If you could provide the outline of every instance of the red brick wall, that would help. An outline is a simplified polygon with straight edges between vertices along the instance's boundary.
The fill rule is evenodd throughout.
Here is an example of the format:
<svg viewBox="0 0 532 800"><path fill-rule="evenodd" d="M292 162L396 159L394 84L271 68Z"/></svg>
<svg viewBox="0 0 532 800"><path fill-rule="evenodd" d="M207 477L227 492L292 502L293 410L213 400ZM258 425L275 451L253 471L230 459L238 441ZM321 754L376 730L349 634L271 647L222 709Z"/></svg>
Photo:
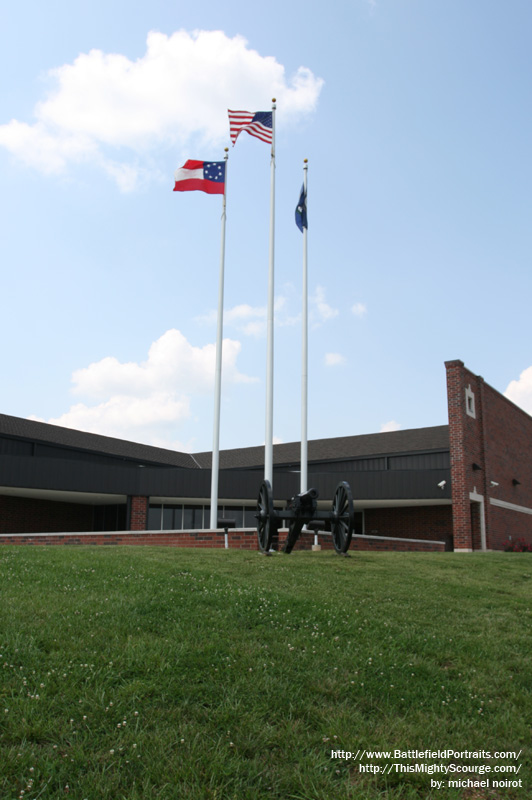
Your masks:
<svg viewBox="0 0 532 800"><path fill-rule="evenodd" d="M164 531L155 533L137 532L123 532L53 534L42 535L30 534L18 535L0 534L0 545L142 545L223 549L225 545L224 534L207 531L184 531L178 532ZM365 537L354 537L349 550L410 551L443 551L444 546L436 542L424 542L414 543L382 537ZM248 530L233 530L228 532L228 545L230 549L258 550L257 534ZM314 533L301 536L294 550L310 550L314 542ZM319 535L319 543L323 549L334 550L331 537ZM280 531L279 539L281 547L286 537L287 531Z"/></svg>
<svg viewBox="0 0 532 800"><path fill-rule="evenodd" d="M453 510L454 548L480 548L480 522L478 516L479 507L474 505L471 511L470 491L484 496L486 531L486 545L488 549L502 549L503 543L509 537L522 537L532 543L532 515L498 507L490 503L490 498L532 509L532 418L506 398L465 367L461 361L446 362L448 399ZM465 389L470 385L475 397L476 419L466 413ZM479 465L481 470L473 470L473 463ZM511 482L514 478L521 482L516 486ZM499 486L492 486L491 481L495 481Z"/></svg>
<svg viewBox="0 0 532 800"><path fill-rule="evenodd" d="M528 543L532 543L532 516L525 514L502 508L498 508L491 506L490 533L488 539L490 549L504 549L504 545L510 540L523 539Z"/></svg>
<svg viewBox="0 0 532 800"><path fill-rule="evenodd" d="M133 496L131 499L130 524L130 531L145 531L147 527L148 504L149 498L140 496Z"/></svg>
<svg viewBox="0 0 532 800"><path fill-rule="evenodd" d="M225 547L224 534L207 531L186 531L174 532L170 531L152 532L112 532L57 534L50 534L43 536L29 534L20 536L0 535L0 544L89 545L158 545L178 547L221 548ZM229 547L235 549L257 550L257 532L229 530Z"/></svg>
<svg viewBox="0 0 532 800"><path fill-rule="evenodd" d="M450 455L453 509L454 549L473 549L470 494L476 486L478 494L485 495L485 478L482 430L482 414L481 401L477 377L464 368L463 362L459 361L446 362L449 423ZM466 388L470 385L475 397L475 407L476 419L466 414ZM472 466L474 462L483 468L479 471L473 471Z"/></svg>
<svg viewBox="0 0 532 800"><path fill-rule="evenodd" d="M440 505L438 506L421 506L365 509L365 535L373 535L419 539L438 541L444 541L448 550L452 550L452 505Z"/></svg>
<svg viewBox="0 0 532 800"><path fill-rule="evenodd" d="M72 531L82 531L91 530L93 526L93 507L88 505L0 495L0 533L12 533Z"/></svg>
<svg viewBox="0 0 532 800"><path fill-rule="evenodd" d="M532 418L487 384L482 384L486 438L485 446L487 495L497 501L501 501L532 509ZM525 538L528 542L532 542L532 515L498 507L488 503L486 507L489 524L488 547L501 550L503 543L509 536ZM498 481L499 487L491 487L490 480ZM512 483L513 479L519 480L518 486Z"/></svg>
<svg viewBox="0 0 532 800"><path fill-rule="evenodd" d="M422 551L443 552L446 548L444 543L437 541L426 541L412 542L391 537L359 535L353 537L349 550L382 551ZM293 550L311 550L314 543L314 533L302 533ZM334 550L331 534L330 536L318 534L318 543L323 550ZM288 531L280 532L279 539L279 549L282 549Z"/></svg>

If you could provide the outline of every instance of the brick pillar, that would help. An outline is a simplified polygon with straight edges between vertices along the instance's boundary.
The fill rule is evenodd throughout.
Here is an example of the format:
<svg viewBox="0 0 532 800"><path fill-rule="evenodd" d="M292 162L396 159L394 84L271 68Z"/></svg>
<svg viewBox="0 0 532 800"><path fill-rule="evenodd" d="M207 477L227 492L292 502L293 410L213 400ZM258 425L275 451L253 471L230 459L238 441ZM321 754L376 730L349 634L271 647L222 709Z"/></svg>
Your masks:
<svg viewBox="0 0 532 800"><path fill-rule="evenodd" d="M466 485L465 434L464 428L462 390L463 383L462 378L463 362L457 360L445 363L447 374L447 389L449 424L450 457L452 492L453 530L453 545L455 550L472 550L472 537L470 507L470 502Z"/></svg>
<svg viewBox="0 0 532 800"><path fill-rule="evenodd" d="M140 496L133 496L129 498L130 502L130 520L129 529L132 531L143 531L147 529L148 497Z"/></svg>
<svg viewBox="0 0 532 800"><path fill-rule="evenodd" d="M470 551L480 546L477 533L476 509L471 509L471 495L481 498L486 496L486 471L484 442L482 398L483 380L466 369L462 361L457 360L445 363L447 374L447 384L452 492L454 550L463 550Z"/></svg>

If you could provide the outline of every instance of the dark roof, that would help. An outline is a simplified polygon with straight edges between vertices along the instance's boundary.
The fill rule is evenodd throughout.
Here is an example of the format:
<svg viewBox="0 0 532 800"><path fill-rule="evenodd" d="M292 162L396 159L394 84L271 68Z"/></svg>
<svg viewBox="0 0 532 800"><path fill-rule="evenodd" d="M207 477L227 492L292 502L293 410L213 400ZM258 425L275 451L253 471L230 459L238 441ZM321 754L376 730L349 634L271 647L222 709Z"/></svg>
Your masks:
<svg viewBox="0 0 532 800"><path fill-rule="evenodd" d="M199 466L192 455L180 452L91 433L84 432L56 425L0 414L0 434L18 438L29 439L42 443L104 454L125 459L168 466L195 468Z"/></svg>
<svg viewBox="0 0 532 800"><path fill-rule="evenodd" d="M433 427L314 440L308 441L308 459L313 463L383 455L404 453L449 450L449 432L448 425ZM264 446L220 451L220 469L261 467L264 463ZM300 441L273 445L273 460L275 465L300 464ZM199 465L204 468L211 468L212 455L209 451L194 456Z"/></svg>
<svg viewBox="0 0 532 800"><path fill-rule="evenodd" d="M139 462L196 469L201 468L210 469L212 461L212 452L205 452L194 455L91 433L84 432L56 425L0 414L0 434L73 449L99 453ZM326 462L391 454L449 450L448 425L433 427L323 439L311 440L308 444L308 457L311 462ZM224 450L220 451L220 469L263 467L264 462L264 446ZM300 441L273 445L273 459L275 465L300 464Z"/></svg>

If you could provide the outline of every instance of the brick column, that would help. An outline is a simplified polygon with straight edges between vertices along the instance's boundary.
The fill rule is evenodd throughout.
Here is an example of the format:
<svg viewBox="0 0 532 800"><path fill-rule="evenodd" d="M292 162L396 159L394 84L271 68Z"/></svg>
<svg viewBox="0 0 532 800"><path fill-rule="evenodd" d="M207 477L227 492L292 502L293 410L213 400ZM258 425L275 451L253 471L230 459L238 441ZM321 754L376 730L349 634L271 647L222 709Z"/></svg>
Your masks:
<svg viewBox="0 0 532 800"><path fill-rule="evenodd" d="M130 522L129 529L132 531L143 531L147 529L148 501L148 497L140 496L133 496L129 498L130 500Z"/></svg>
<svg viewBox="0 0 532 800"><path fill-rule="evenodd" d="M456 360L445 363L447 374L447 385L452 493L454 550L471 551L481 546L479 538L472 522L471 493L481 498L486 496L486 482L485 456L483 443L482 392L482 379L465 368L462 361ZM467 411L468 393L474 405ZM478 522L475 512L481 510L476 508L473 512L473 522ZM479 469L473 469L475 463Z"/></svg>
<svg viewBox="0 0 532 800"><path fill-rule="evenodd" d="M449 423L450 458L452 491L453 531L453 542L454 550L473 550L469 491L466 484L466 462L463 399L463 384L462 377L464 366L463 362L457 360L445 363L447 374L447 388Z"/></svg>

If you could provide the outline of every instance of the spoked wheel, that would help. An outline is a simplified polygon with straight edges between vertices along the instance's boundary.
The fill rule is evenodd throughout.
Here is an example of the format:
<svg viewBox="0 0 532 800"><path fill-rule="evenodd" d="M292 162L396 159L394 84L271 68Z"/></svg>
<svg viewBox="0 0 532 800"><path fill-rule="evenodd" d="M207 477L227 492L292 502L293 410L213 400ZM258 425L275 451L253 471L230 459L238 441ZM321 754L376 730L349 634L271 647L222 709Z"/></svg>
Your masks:
<svg viewBox="0 0 532 800"><path fill-rule="evenodd" d="M257 524L258 542L261 551L265 553L269 552L271 547L272 537L275 530L275 516L271 484L268 480L264 480L260 488L257 504L257 514L256 512Z"/></svg>
<svg viewBox="0 0 532 800"><path fill-rule="evenodd" d="M333 500L331 526L333 542L336 552L340 554L345 554L349 548L354 530L354 509L352 495L350 487L348 483L344 481L337 486Z"/></svg>

